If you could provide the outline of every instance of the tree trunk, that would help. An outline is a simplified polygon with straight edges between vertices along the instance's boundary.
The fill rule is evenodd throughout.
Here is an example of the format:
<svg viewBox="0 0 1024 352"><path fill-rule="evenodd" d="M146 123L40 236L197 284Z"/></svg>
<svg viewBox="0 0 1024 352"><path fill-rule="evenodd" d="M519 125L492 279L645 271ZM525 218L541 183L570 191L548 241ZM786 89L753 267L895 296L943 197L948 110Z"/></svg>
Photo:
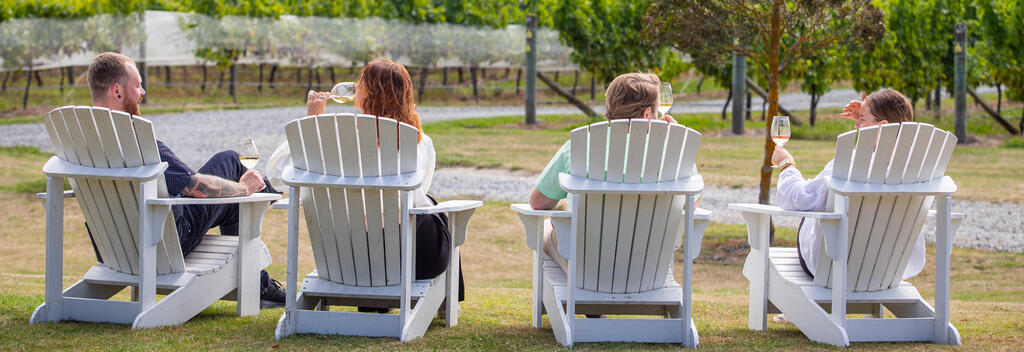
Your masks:
<svg viewBox="0 0 1024 352"><path fill-rule="evenodd" d="M506 79L508 79L509 75L510 75L511 67L506 67L505 73L503 78Z"/></svg>
<svg viewBox="0 0 1024 352"><path fill-rule="evenodd" d="M732 88L730 87L728 92L727 99L722 109L721 118L724 122L727 118L727 111L731 101L732 97Z"/></svg>
<svg viewBox="0 0 1024 352"><path fill-rule="evenodd" d="M522 68L518 68L520 69L517 69L516 83L516 87L515 94L518 96L520 93L520 88L522 73Z"/></svg>
<svg viewBox="0 0 1024 352"><path fill-rule="evenodd" d="M319 90L321 89L322 83L321 85L321 80L320 69L318 68L314 68L312 72L316 73L315 74L316 80L316 89Z"/></svg>
<svg viewBox="0 0 1024 352"><path fill-rule="evenodd" d="M937 85L934 94L935 95L933 99L933 107L937 113L937 115L941 115L941 80L937 78Z"/></svg>
<svg viewBox="0 0 1024 352"><path fill-rule="evenodd" d="M427 67L423 66L420 70L420 85L418 95L418 100L422 105L423 99L423 94L425 90L426 85L429 71Z"/></svg>
<svg viewBox="0 0 1024 352"><path fill-rule="evenodd" d="M34 76L36 80L37 84L37 87L42 87L43 85L39 72L39 70L36 70L32 72L34 72Z"/></svg>
<svg viewBox="0 0 1024 352"><path fill-rule="evenodd" d="M221 89L223 86L224 81L224 77L225 73L223 69L219 69L219 74L220 72L218 83L218 89Z"/></svg>
<svg viewBox="0 0 1024 352"><path fill-rule="evenodd" d="M470 70L470 78L472 82L473 94L474 98L477 103L479 102L478 95L477 68L475 67L471 67Z"/></svg>
<svg viewBox="0 0 1024 352"><path fill-rule="evenodd" d="M276 72L278 68L278 64L274 64L271 68L271 70L268 79L268 83L270 88L273 89L275 88L274 80Z"/></svg>
<svg viewBox="0 0 1024 352"><path fill-rule="evenodd" d="M462 84L464 81L463 70L463 66L462 68L461 66L457 68L458 84Z"/></svg>
<svg viewBox="0 0 1024 352"><path fill-rule="evenodd" d="M27 105L29 94L32 78L32 70L31 63L27 72L26 70L26 84L24 92L23 101L23 110L27 109Z"/></svg>
<svg viewBox="0 0 1024 352"><path fill-rule="evenodd" d="M201 66L202 68L202 76L201 91L205 91L206 84L207 80L207 67L205 64Z"/></svg>
<svg viewBox="0 0 1024 352"><path fill-rule="evenodd" d="M701 75L700 79L696 87L696 93L699 97L701 93L701 88L706 78L706 76L705 75Z"/></svg>
<svg viewBox="0 0 1024 352"><path fill-rule="evenodd" d="M442 67L442 86L447 87L448 83L448 67Z"/></svg>
<svg viewBox="0 0 1024 352"><path fill-rule="evenodd" d="M171 83L171 70L170 66L165 66L165 85L166 87L170 87Z"/></svg>
<svg viewBox="0 0 1024 352"><path fill-rule="evenodd" d="M590 88L590 94L591 100L596 100L596 77L592 74L591 73Z"/></svg>
<svg viewBox="0 0 1024 352"><path fill-rule="evenodd" d="M745 120L749 121L753 120L751 119L752 99L752 94L748 88L745 92L746 102Z"/></svg>
<svg viewBox="0 0 1024 352"><path fill-rule="evenodd" d="M771 138L770 129L773 117L779 113L779 80L780 76L779 67L779 56L782 32L781 23L781 12L784 5L783 1L776 1L773 5L770 22L769 49L767 59L768 63L769 101L769 118L766 122L764 150L762 165L760 171L759 194L759 203L768 205L772 173L771 158L775 145Z"/></svg>
<svg viewBox="0 0 1024 352"><path fill-rule="evenodd" d="M765 121L766 119L766 108L767 102L768 101L764 100L762 102L762 121Z"/></svg>
<svg viewBox="0 0 1024 352"><path fill-rule="evenodd" d="M1020 133L1020 130L1015 130L1011 123L1005 119L1000 115L993 109L971 88L967 87L967 93L974 99L975 103L979 105L994 119L1005 129L1011 134L1016 134Z"/></svg>
<svg viewBox="0 0 1024 352"><path fill-rule="evenodd" d="M486 75L486 68L480 68L481 76L481 80L485 80L487 78Z"/></svg>
<svg viewBox="0 0 1024 352"><path fill-rule="evenodd" d="M259 72L258 85L258 92L262 92L263 75L264 69L264 65L262 62L258 67Z"/></svg>
<svg viewBox="0 0 1024 352"><path fill-rule="evenodd" d="M925 104L926 110L933 110L932 107L932 94L926 94Z"/></svg>
<svg viewBox="0 0 1024 352"><path fill-rule="evenodd" d="M543 82L557 94L567 99L572 104L581 110L588 118L588 120L595 120L598 116L590 107L567 92L555 82L539 71L536 74L538 79L539 79Z"/></svg>
<svg viewBox="0 0 1024 352"><path fill-rule="evenodd" d="M59 90L61 95L63 95L65 74L65 69L62 67L59 68L60 73L60 77Z"/></svg>
<svg viewBox="0 0 1024 352"><path fill-rule="evenodd" d="M1022 110L1022 113L1018 128L1019 135L1024 135L1024 110Z"/></svg>
<svg viewBox="0 0 1024 352"><path fill-rule="evenodd" d="M4 91L4 93L7 89L7 84L11 74L12 73L9 71L5 72L5 73L4 79L2 85L2 91Z"/></svg>
<svg viewBox="0 0 1024 352"><path fill-rule="evenodd" d="M354 73L355 65L356 67L356 63L357 62L353 61L350 63L349 72L348 72L350 75Z"/></svg>
<svg viewBox="0 0 1024 352"><path fill-rule="evenodd" d="M312 87L313 77L313 68L309 66L308 70L307 81L307 91L312 90L313 86Z"/></svg>
<svg viewBox="0 0 1024 352"><path fill-rule="evenodd" d="M810 108L810 126L813 127L816 121L816 109L819 97L819 95L812 93L816 90L816 86L812 84L812 89Z"/></svg>
<svg viewBox="0 0 1024 352"><path fill-rule="evenodd" d="M232 98L233 103L237 104L236 90L237 70L237 63L232 62L229 69L230 73L229 92Z"/></svg>
<svg viewBox="0 0 1024 352"><path fill-rule="evenodd" d="M554 82L557 84L559 81L559 76L560 72L556 70L554 73Z"/></svg>
<svg viewBox="0 0 1024 352"><path fill-rule="evenodd" d="M302 75L302 71L305 69L302 67L296 67L296 85L301 85Z"/></svg>
<svg viewBox="0 0 1024 352"><path fill-rule="evenodd" d="M576 92L578 83L578 77L579 71L575 69L574 74L573 84L572 88L571 93L573 96L576 96Z"/></svg>
<svg viewBox="0 0 1024 352"><path fill-rule="evenodd" d="M995 100L995 113L1002 114L1002 83L995 85L995 92L999 92L998 99L999 100Z"/></svg>
<svg viewBox="0 0 1024 352"><path fill-rule="evenodd" d="M335 72L335 70L333 66L332 66L328 68L329 72L332 88L333 86L333 85L337 83Z"/></svg>

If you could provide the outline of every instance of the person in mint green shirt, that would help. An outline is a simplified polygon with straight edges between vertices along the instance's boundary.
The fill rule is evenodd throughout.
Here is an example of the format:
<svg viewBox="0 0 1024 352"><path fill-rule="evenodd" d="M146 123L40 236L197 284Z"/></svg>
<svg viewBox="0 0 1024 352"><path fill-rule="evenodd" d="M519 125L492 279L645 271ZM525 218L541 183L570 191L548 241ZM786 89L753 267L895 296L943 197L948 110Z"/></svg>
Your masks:
<svg viewBox="0 0 1024 352"><path fill-rule="evenodd" d="M647 73L628 73L616 77L608 86L606 93L606 112L603 116L608 120L641 118L644 119L657 119L656 111L659 104L660 80L656 75ZM567 192L561 188L558 178L559 173L570 173L570 144L568 140L557 152L539 176L530 195L530 206L536 210L566 209ZM567 270L568 261L557 252L557 240L549 221L545 221L544 250L563 270ZM659 119L671 123L677 123L670 115L664 115Z"/></svg>

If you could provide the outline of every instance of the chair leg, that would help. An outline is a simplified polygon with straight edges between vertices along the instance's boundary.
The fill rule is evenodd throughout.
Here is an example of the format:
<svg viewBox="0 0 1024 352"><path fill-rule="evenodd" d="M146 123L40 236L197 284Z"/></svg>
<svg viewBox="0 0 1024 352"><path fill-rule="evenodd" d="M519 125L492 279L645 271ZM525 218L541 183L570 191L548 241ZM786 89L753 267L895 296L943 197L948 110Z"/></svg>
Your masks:
<svg viewBox="0 0 1024 352"><path fill-rule="evenodd" d="M458 325L458 317L460 309L458 299L460 270L459 272L460 262L459 247L452 245L450 252L451 256L449 266L447 270L445 286L446 291L445 296L445 313L446 327L452 327Z"/></svg>

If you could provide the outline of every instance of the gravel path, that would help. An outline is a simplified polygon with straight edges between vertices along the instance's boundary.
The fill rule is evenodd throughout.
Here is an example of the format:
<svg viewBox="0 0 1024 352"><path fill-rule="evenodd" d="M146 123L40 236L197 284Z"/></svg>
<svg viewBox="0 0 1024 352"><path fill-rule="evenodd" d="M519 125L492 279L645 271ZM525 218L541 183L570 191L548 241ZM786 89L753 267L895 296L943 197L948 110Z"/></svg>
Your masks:
<svg viewBox="0 0 1024 352"><path fill-rule="evenodd" d="M1004 204L958 200L954 198L953 210L968 215L961 225L954 240L955 246L961 247L1016 252L1024 252L1024 239L1020 232L1024 227L1024 205ZM520 202L526 202L536 176L492 170L478 170L462 168L437 169L431 189L431 193L440 198L472 197L485 200ZM707 185L700 206L713 212L712 221L722 223L743 224L740 214L727 208L728 203L743 202L755 202L758 192L757 188L728 188ZM775 217L775 225L796 228L800 220L793 218ZM934 242L934 221L927 221L925 231L926 237L930 242Z"/></svg>
<svg viewBox="0 0 1024 352"><path fill-rule="evenodd" d="M299 107L283 108L213 111L145 116L154 122L157 136L171 147L187 163L197 170L215 151L235 148L243 138L254 138L265 161L277 145L284 141L282 126L288 121L304 114L306 109ZM961 201L955 201L954 209L969 215L956 240L957 246L1019 252L1024 252L1024 237L1020 234L1024 226L1024 205ZM525 201L535 176L483 170L441 169L436 174L432 192L443 198L458 196L472 196L490 200ZM755 202L756 189L736 189L707 186L701 206L715 211L714 220L718 222L741 223L739 214L726 209L727 204L733 202ZM471 118L521 115L524 109L520 107L419 107L418 111L424 122ZM47 151L53 151L42 124L22 124L0 125L0 146L20 145L35 146ZM692 102L678 102L673 106L672 113L708 112L720 112L724 99ZM852 99L859 98L859 94L849 88L830 91L822 97L818 107L841 107ZM793 110L808 106L809 96L799 93L783 94L780 100L784 106ZM539 106L537 114L575 114L579 111L573 107ZM352 107L329 104L328 112L356 112ZM797 221L779 219L780 226L796 227ZM753 106L755 111L760 111L760 99L754 99ZM594 107L599 113L603 111L603 107ZM985 87L980 87L979 92L987 91Z"/></svg>

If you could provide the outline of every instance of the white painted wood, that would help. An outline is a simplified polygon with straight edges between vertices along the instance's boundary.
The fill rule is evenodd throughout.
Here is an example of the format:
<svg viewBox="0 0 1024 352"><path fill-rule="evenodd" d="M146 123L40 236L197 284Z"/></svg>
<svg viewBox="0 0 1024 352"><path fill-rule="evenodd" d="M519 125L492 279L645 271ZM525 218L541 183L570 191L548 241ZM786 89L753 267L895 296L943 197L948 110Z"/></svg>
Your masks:
<svg viewBox="0 0 1024 352"><path fill-rule="evenodd" d="M698 247L710 213L695 209L691 195L700 193L704 184L700 176L692 173L696 150L699 140L699 133L687 144L687 134L693 131L679 125L660 122L623 120L597 123L573 130L570 141L571 167L570 174L560 175L561 186L569 192L569 219L563 218L566 212L540 212L529 209L527 205L512 205L526 227L527 245L535 251L533 326L540 327L540 314L548 313L556 340L569 347L576 341L621 341L672 342L695 348L699 342L696 327L690 318L689 294L671 278L672 252L681 240L680 233L685 232L690 244L688 254L699 254ZM559 240L559 252L569 260L569 271L565 272L549 260L542 264L543 216L550 216ZM646 320L622 319L577 319L578 314L654 315L665 319ZM692 269L684 264L684 280L688 280ZM689 165L681 171L680 159ZM702 220L699 227L695 222L698 217Z"/></svg>
<svg viewBox="0 0 1024 352"><path fill-rule="evenodd" d="M298 125L298 133L289 133L290 144L300 145L305 150L306 170L296 167L285 171L283 179L300 198L289 202L289 297L275 333L276 338L311 332L396 337L404 341L422 336L444 300L454 301L453 290L457 290L457 276L448 272L432 280L413 281L415 237L411 192L421 185L424 174L416 170L417 128L388 119L367 115L330 114L317 116L317 125L311 125L309 116L289 123ZM298 286L294 267L297 263L297 227L299 206L307 207L306 221L315 220L317 226L310 226L310 232L319 231L321 243L311 242L317 257L317 246L323 247L323 264L318 260L317 269ZM469 218L482 203L478 201L449 201L436 206L417 209L417 213L449 212L454 260L450 258L457 267L458 246L465 241ZM377 314L329 312L328 305L398 307L400 312L382 320ZM457 323L458 304L445 304L449 327ZM334 256L327 235L335 240ZM337 147L337 153L322 151Z"/></svg>
<svg viewBox="0 0 1024 352"><path fill-rule="evenodd" d="M850 133L840 136L835 167L849 170L849 181L838 174L826 180L832 195L834 213L843 215L837 219L831 216L819 219L824 236L824 259L818 261L817 276L812 279L799 268L796 249L772 249L769 263L755 244L768 233L753 224L774 210L750 206L729 205L734 209L741 209L747 222L753 249L742 271L751 282L751 309L763 302L783 313L811 340L847 347L851 341L930 341L947 344L960 344L959 332L949 323L949 260L955 228L948 195L957 189L951 179L937 171L944 172L955 141L948 133L926 124L905 123L899 126L892 125L860 130L855 154L841 161L840 155L852 137ZM942 223L937 227L936 290L936 309L932 310L913 286L901 280L909 255L935 196L941 197L938 212ZM751 311L750 329L764 329L764 313ZM896 315L896 319L882 319L883 305ZM847 314L867 314L872 318L850 319ZM767 301L759 290L754 286L767 288ZM794 212L780 215L801 216L804 212ZM826 313L819 305L830 307L831 314Z"/></svg>
<svg viewBox="0 0 1024 352"><path fill-rule="evenodd" d="M77 283L61 293L62 272L60 268L63 219L63 178L48 176L48 236L47 301L33 315L32 322L70 320L117 322L140 328L182 324L219 298L234 298L240 283L235 279L249 273L253 280L244 280L246 285L259 287L255 272L270 262L269 255L259 238L259 219L251 219L252 210L240 212L240 220L246 224L240 237L255 242L265 250L254 253L251 264L235 267L235 248L218 256L204 253L188 257L188 268L179 248L176 230L170 216L170 204L151 204L160 197L168 196L161 174L167 165L160 162L151 122L140 118L99 108L83 107L67 107L52 111L47 117L48 132L63 159L54 159L43 170L71 177L79 199L106 263L95 266ZM133 287L135 302L114 302L106 300L126 287ZM280 196L272 195L261 201L263 208ZM158 289L169 294L156 302ZM211 246L232 242L218 238ZM258 311L258 296L251 305ZM258 295L255 288L250 295Z"/></svg>

